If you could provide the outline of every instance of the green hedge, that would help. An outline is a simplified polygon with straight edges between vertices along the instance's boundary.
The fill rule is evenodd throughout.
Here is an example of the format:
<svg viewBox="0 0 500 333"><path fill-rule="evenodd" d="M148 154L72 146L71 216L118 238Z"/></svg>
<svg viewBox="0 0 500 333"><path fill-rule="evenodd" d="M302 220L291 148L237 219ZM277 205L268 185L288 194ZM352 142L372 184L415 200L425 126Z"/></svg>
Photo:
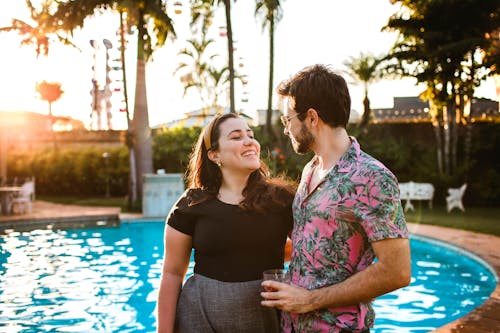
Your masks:
<svg viewBox="0 0 500 333"><path fill-rule="evenodd" d="M22 178L36 176L36 192L45 195L99 195L105 193L106 182L109 177L111 195L123 195L127 193L128 171L128 150L124 147L122 148L108 149L104 150L99 148L66 150L56 152L52 150L44 150L20 153L8 153L8 169L9 175ZM106 152L110 155L106 160L102 155Z"/></svg>
<svg viewBox="0 0 500 333"><path fill-rule="evenodd" d="M457 149L458 170L451 177L438 174L435 136L431 124L371 124L367 133L362 133L359 137L360 144L365 151L380 160L394 172L400 182L410 181L431 183L435 186L434 203L444 205L447 194L447 189L451 187L459 187L466 181L468 186L464 196L465 205L488 206L500 206L500 156L498 152L500 145L500 124L488 123L473 123L471 130L471 147L469 159L469 170L465 171L465 128L461 128Z"/></svg>
<svg viewBox="0 0 500 333"><path fill-rule="evenodd" d="M468 186L464 199L466 205L489 206L498 206L500 202L500 155L497 150L500 145L500 124L474 124L472 128L472 142L469 161L470 169L467 173L463 168L452 177L445 177L438 174L436 164L436 154L434 133L430 124L371 124L367 131L360 132L354 127L349 129L350 134L357 137L363 150L381 161L394 172L400 181L431 182L435 187L435 204L444 204L448 187L458 187L466 181ZM37 193L47 195L101 195L105 193L105 187L107 176L110 182L110 191L112 196L125 196L127 192L128 172L128 152L125 146L114 149L97 147L92 149L68 149L57 152L50 150L17 153L9 151L8 160L8 172L10 177L24 177L35 176ZM200 132L201 128L177 128L169 130L161 130L153 133L154 167L170 173L184 173L194 144ZM294 153L288 139L282 135L276 142L269 142L263 134L263 129L258 127L254 130L262 145L262 156L274 174L283 173L293 180L298 180L304 165L313 155L298 155ZM464 161L463 150L464 143L462 138L459 144L459 161ZM107 162L103 157L104 152L110 153Z"/></svg>

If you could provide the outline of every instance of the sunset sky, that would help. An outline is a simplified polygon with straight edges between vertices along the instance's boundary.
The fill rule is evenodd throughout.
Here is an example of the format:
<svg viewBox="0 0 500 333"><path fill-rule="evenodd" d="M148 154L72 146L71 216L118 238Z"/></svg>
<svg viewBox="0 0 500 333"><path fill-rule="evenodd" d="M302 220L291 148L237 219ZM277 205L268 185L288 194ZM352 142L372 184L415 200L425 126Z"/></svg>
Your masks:
<svg viewBox="0 0 500 333"><path fill-rule="evenodd" d="M398 10L387 0L353 0L349 1L331 0L313 0L305 1L289 0L283 2L284 15L276 30L275 49L275 84L306 66L316 63L330 64L338 70L344 70L342 63L351 56L358 56L360 52L371 52L376 55L386 53L395 40L395 35L380 31L390 16ZM104 58L102 39L107 38L116 48L118 41L116 34L119 24L117 14L99 14L86 21L86 28L76 31L72 40L81 50L55 43L51 46L49 56L36 58L34 47L20 45L20 37L14 33L0 33L0 111L32 111L47 114L48 108L46 103L36 98L35 83L43 80L61 82L64 96L52 106L54 115L69 116L82 120L88 127L90 122L92 65L94 50L88 42L92 39L100 42L101 48L98 54L99 60ZM188 26L188 8L185 1L182 15L169 14L173 17L178 37L176 41L168 41L166 45L155 53L147 69L148 98L151 126L182 117L184 113L200 107L193 93L184 97L179 77L172 74L181 60L177 54L190 36ZM248 103L241 103L242 89L237 88L236 106L253 116L257 108L266 109L269 52L267 32L262 30L260 21L256 21L254 15L254 1L240 1L234 5L232 15L236 45L235 64L242 73L248 75ZM424 89L415 85L416 81L409 78L402 80L377 82L371 86L370 96L372 107L392 107L393 96L415 96ZM8 26L13 17L32 23L24 1L9 0L0 13L0 26ZM135 43L131 35L126 57L129 77L129 91L133 103L135 67ZM212 26L212 33L221 57L227 56L225 39L219 36L218 27L224 25L224 13L221 7ZM353 109L362 111L362 86L350 84ZM477 90L476 97L496 98L493 80L488 80ZM118 101L114 101L114 128L125 128L125 114L118 112ZM104 76L104 68L97 66L100 77ZM114 48L110 53L117 56L118 50Z"/></svg>

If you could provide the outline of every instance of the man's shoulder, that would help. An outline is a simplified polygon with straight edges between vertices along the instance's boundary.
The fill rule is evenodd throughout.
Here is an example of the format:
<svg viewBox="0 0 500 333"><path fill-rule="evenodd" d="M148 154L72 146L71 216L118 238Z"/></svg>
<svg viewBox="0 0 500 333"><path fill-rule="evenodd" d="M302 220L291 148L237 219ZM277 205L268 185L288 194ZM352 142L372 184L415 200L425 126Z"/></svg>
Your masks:
<svg viewBox="0 0 500 333"><path fill-rule="evenodd" d="M369 174L374 177L381 176L385 177L389 176L391 178L396 178L392 171L383 163L379 160L367 153L361 150L357 165L360 173L365 174Z"/></svg>

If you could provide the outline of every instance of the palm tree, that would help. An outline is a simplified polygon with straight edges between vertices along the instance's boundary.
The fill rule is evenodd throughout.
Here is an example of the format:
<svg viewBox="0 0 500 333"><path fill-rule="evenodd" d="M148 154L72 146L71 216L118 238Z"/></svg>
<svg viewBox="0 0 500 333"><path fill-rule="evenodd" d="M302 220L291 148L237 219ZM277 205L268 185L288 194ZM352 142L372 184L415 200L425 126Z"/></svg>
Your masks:
<svg viewBox="0 0 500 333"><path fill-rule="evenodd" d="M383 73L378 68L383 58L374 56L370 53L360 53L359 57L351 57L343 63L347 70L348 75L358 82L363 83L364 97L363 101L364 109L360 122L357 127L364 128L369 122L371 113L369 96L368 98L370 84L381 77Z"/></svg>
<svg viewBox="0 0 500 333"><path fill-rule="evenodd" d="M235 99L234 82L237 77L234 67L234 57L233 36L231 16L231 0L191 0L192 8L196 8L193 12L192 21L195 22L203 17L208 21L212 18L206 14L213 15L213 11L208 8L213 8L217 5L223 4L225 9L226 27L228 51L228 60L229 80L230 84L229 88L230 92L230 112L234 113L236 112L235 103Z"/></svg>
<svg viewBox="0 0 500 333"><path fill-rule="evenodd" d="M60 99L64 91L61 88L61 83L53 82L49 82L43 81L36 84L36 91L40 94L41 99L48 102L50 123L50 129L52 133L54 148L57 149L57 145L53 128L54 122L55 124L54 118L52 112L52 103Z"/></svg>
<svg viewBox="0 0 500 333"><path fill-rule="evenodd" d="M207 72L209 96L211 97L211 107L216 108L220 106L218 102L220 98L224 93L227 89L227 85L229 84L229 68L226 66L219 69L213 66L209 66L207 69ZM243 76L236 75L236 79L237 78L241 80Z"/></svg>
<svg viewBox="0 0 500 333"><path fill-rule="evenodd" d="M17 32L24 37L23 38L20 45L34 45L37 58L41 55L48 55L49 47L49 39L47 35L41 28L33 26L21 20L16 19L12 19L12 25L7 27L1 27L0 32L4 31L9 32L13 31Z"/></svg>
<svg viewBox="0 0 500 333"><path fill-rule="evenodd" d="M466 0L455 3L451 6L447 1L430 1L391 0L402 5L403 10L391 17L385 29L399 32L399 37L389 55L398 61L396 68L400 74L415 77L418 82L427 83L427 90L424 95L429 100L436 137L439 173L448 175L457 171L456 150L458 132L457 127L466 124L467 120L463 113L468 102L472 98L475 88L487 77L500 72L500 54L494 51L496 39L491 37L498 28L498 0L486 0L480 1Z"/></svg>
<svg viewBox="0 0 500 333"><path fill-rule="evenodd" d="M155 49L164 45L169 36L176 36L171 18L167 14L165 2L156 0L95 0L90 3L86 0L65 0L58 3L57 10L52 17L57 27L66 31L70 31L83 26L85 18L93 15L96 10L113 9L118 9L128 13L126 18L128 27L135 27L137 31L137 57L136 80L134 114L132 122L132 131L133 135L132 142L134 148L136 165L137 193L138 197L142 199L142 174L153 173L153 164L151 132L149 125L149 119L147 99L146 74L146 63L151 57ZM156 43L153 45L153 36Z"/></svg>
<svg viewBox="0 0 500 333"><path fill-rule="evenodd" d="M191 0L191 20L190 24L193 34L201 33L202 39L206 38L207 33L209 28L212 24L214 16L214 1L210 0Z"/></svg>
<svg viewBox="0 0 500 333"><path fill-rule="evenodd" d="M184 86L184 95L192 88L196 88L202 102L203 106L210 106L211 100L208 90L209 86L207 81L208 71L211 61L218 56L217 54L206 55L207 48L215 41L212 39L203 39L204 35L200 41L193 38L188 40L187 39L188 46L182 49L178 54L187 60L180 63L174 73L175 74L180 72L183 73L181 80Z"/></svg>
<svg viewBox="0 0 500 333"><path fill-rule="evenodd" d="M277 22L281 20L283 14L280 0L258 0L256 3L255 12L255 16L262 16L262 28L264 29L269 25L269 50L270 54L269 61L269 72L268 99L266 117L266 132L271 141L275 141L276 136L273 130L272 117L273 108L272 107L273 103L272 101L273 97L274 83L274 34Z"/></svg>
<svg viewBox="0 0 500 333"><path fill-rule="evenodd" d="M41 8L37 9L30 0L26 0L27 7L29 8L31 18L37 25L32 25L24 21L13 18L11 21L11 26L0 27L0 32L16 32L24 38L21 41L21 45L35 46L36 55L37 59L41 55L48 56L51 38L56 37L59 41L72 46L78 49L69 39L56 33L52 26L48 25L46 19L50 14L51 5L54 1L47 0L41 3Z"/></svg>
<svg viewBox="0 0 500 333"><path fill-rule="evenodd" d="M230 112L234 113L236 112L235 103L235 90L234 83L235 79L234 60L233 34L232 28L231 15L231 0L223 0L224 5L225 9L226 23L227 36L228 54L228 67L229 71L230 93ZM221 0L219 0L220 4Z"/></svg>

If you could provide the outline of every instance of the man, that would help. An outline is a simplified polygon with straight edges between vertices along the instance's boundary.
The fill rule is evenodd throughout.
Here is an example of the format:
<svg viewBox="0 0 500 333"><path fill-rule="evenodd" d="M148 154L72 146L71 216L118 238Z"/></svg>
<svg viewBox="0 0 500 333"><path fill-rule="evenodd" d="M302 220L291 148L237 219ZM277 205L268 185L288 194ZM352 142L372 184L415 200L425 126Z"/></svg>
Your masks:
<svg viewBox="0 0 500 333"><path fill-rule="evenodd" d="M367 333L374 322L374 313L371 302L374 298L409 284L411 276L411 269L408 233L399 195L397 179L383 164L361 150L356 139L348 135L346 129L350 113L350 95L345 80L325 65L315 65L304 69L278 86L278 93L288 101L282 119L285 135L289 136L295 151L302 154L312 151L316 154L304 168L293 206L294 224L292 235L293 250L289 268L290 284L266 280L262 285L276 291L262 293L262 305L283 310L282 321L283 333L326 332L332 333L347 332Z"/></svg>

